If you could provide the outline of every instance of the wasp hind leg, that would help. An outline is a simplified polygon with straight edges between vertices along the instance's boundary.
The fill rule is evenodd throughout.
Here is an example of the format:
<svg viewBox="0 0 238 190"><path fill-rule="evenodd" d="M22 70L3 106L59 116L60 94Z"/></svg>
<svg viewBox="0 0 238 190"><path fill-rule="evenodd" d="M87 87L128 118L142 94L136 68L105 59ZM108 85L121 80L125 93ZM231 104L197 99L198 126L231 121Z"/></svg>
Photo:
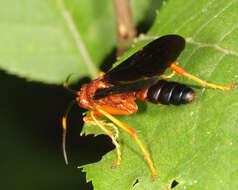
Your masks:
<svg viewBox="0 0 238 190"><path fill-rule="evenodd" d="M170 68L174 71L179 75L181 76L185 76L190 79L195 81L200 84L200 85L205 87L206 86L216 89L225 90L229 90L234 88L237 86L234 84L230 84L226 86L218 85L210 83L207 82L202 80L195 76L188 73L183 69L174 63L170 65Z"/></svg>

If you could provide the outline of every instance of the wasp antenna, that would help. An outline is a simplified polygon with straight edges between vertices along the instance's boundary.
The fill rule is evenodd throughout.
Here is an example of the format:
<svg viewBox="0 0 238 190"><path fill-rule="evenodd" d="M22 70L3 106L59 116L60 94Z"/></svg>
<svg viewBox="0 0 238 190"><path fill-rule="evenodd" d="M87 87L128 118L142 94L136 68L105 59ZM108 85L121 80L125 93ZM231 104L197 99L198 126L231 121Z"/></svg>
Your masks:
<svg viewBox="0 0 238 190"><path fill-rule="evenodd" d="M66 143L67 127L67 118L70 111L75 102L77 101L73 100L68 106L64 115L62 118L62 130L63 128L62 137L62 146L63 154L66 166L67 164L68 166L68 161L66 149Z"/></svg>
<svg viewBox="0 0 238 190"><path fill-rule="evenodd" d="M74 75L77 73L72 73L70 74L69 74L67 78L66 79L66 80L63 84L64 88L65 88L72 93L75 94L77 93L77 91L70 88L69 87L69 81L73 74Z"/></svg>
<svg viewBox="0 0 238 190"><path fill-rule="evenodd" d="M62 120L63 129L62 140L62 144L63 154L66 166L67 164L68 166L68 161L66 149L66 133L67 135L66 131L67 132L66 126L66 122L67 118L65 117L63 117Z"/></svg>

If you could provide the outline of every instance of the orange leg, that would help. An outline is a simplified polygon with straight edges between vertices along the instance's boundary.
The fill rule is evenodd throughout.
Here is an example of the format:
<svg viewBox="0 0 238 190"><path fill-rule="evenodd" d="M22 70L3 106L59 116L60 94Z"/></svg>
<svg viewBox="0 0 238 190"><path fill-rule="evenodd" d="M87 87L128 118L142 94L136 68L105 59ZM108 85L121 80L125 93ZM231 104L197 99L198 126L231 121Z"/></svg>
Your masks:
<svg viewBox="0 0 238 190"><path fill-rule="evenodd" d="M144 154L145 157L147 161L151 171L152 175L152 179L155 180L157 178L156 171L154 167L154 165L150 157L149 153L140 140L136 135L136 132L131 128L114 117L110 114L100 108L96 108L96 110L106 117L127 133L133 137L137 143Z"/></svg>
<svg viewBox="0 0 238 190"><path fill-rule="evenodd" d="M115 139L118 139L119 135L119 133L118 129L113 123L109 123L102 120L99 121L104 125L104 126L113 128L115 132L115 136L114 134ZM87 120L86 123L90 125L94 125L97 126L97 124L94 120L90 121L92 120ZM95 115L94 116L96 119Z"/></svg>
<svg viewBox="0 0 238 190"><path fill-rule="evenodd" d="M96 119L94 115L94 111L90 111L92 112L90 114L93 120L99 128L100 127L112 140L112 141L116 148L117 152L117 161L113 163L112 167L115 167L120 164L121 158L120 146L118 142L117 142L115 137L114 137L112 132L108 129L107 129L103 123L103 122L100 121Z"/></svg>
<svg viewBox="0 0 238 190"><path fill-rule="evenodd" d="M137 106L129 111L126 110L122 110L118 108L112 107L114 106L103 105L101 106L97 107L112 115L130 115L136 113L137 109ZM96 110L94 111L94 115L97 119L98 118L102 116L103 116L105 115L100 112ZM82 119L86 122L92 120L92 119L91 115L87 115L89 116L86 116Z"/></svg>
<svg viewBox="0 0 238 190"><path fill-rule="evenodd" d="M235 84L230 84L226 86L218 85L210 83L207 82L200 79L199 78L188 73L180 67L173 63L173 64L170 65L170 68L181 76L185 76L192 80L196 81L197 82L201 85L203 86L207 86L213 88L223 90L228 90L234 88L235 88Z"/></svg>
<svg viewBox="0 0 238 190"><path fill-rule="evenodd" d="M164 79L171 78L177 73L174 71L173 70L170 74L166 75L165 74L159 75Z"/></svg>

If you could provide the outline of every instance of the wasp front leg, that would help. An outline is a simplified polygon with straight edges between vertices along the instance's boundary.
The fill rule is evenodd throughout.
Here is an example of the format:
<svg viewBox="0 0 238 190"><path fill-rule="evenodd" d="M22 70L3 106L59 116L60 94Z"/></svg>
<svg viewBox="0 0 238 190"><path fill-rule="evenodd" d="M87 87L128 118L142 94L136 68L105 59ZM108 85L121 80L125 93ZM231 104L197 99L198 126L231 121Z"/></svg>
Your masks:
<svg viewBox="0 0 238 190"><path fill-rule="evenodd" d="M116 148L117 152L117 161L114 163L113 163L112 167L115 167L120 164L121 158L120 144L116 141L119 135L119 132L117 127L112 123L107 123L103 121L98 120L97 118L99 118L105 115L96 109L97 110L92 110L89 115L88 115L83 118L84 122L90 124L95 125L102 129L112 140L112 141ZM128 109L129 110L124 110L110 106L106 105L103 105L99 106L100 110L102 109L103 110L110 113L112 115L130 115L136 112L138 107L133 104L132 108ZM107 127L112 127L115 131L115 137L113 134ZM129 103L127 104L129 105ZM127 106L129 107L131 106Z"/></svg>
<svg viewBox="0 0 238 190"><path fill-rule="evenodd" d="M117 127L112 123L105 122L104 120L100 120L100 121L104 126L113 128L115 132L115 135L114 136L116 140L117 140L119 136L119 132ZM96 122L93 120L88 120L86 121L84 122L90 125L98 126Z"/></svg>
<svg viewBox="0 0 238 190"><path fill-rule="evenodd" d="M113 144L115 145L117 153L117 159L112 165L113 168L120 164L121 159L121 155L120 146L116 139L118 138L119 133L117 127L112 124L108 123L106 123L97 119L95 115L95 112L97 111L91 111L90 114L90 118L93 120L90 120L84 119L85 122L91 124L95 125L102 129L103 132L111 138ZM106 125L112 127L113 127L116 132L116 133L115 137L112 132L106 127ZM87 115L86 118L89 118Z"/></svg>

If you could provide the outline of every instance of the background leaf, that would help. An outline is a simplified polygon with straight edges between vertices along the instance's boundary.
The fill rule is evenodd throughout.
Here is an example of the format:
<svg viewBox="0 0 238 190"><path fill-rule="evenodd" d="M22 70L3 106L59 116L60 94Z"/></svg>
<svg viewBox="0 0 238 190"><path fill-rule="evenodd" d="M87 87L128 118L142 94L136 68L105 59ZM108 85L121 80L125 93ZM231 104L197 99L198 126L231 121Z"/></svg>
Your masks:
<svg viewBox="0 0 238 190"><path fill-rule="evenodd" d="M119 140L121 145L122 155L121 165L115 169L109 168L116 157L116 150L112 151L104 156L100 162L83 166L87 174L87 179L92 181L96 190L105 189L162 189L170 186L174 179L179 183L175 189L237 189L238 185L236 181L237 175L237 117L238 113L237 89L226 92L207 88L200 88L196 83L184 78L182 83L195 86L196 100L193 104L178 107L172 106L155 105L139 103L139 112L133 116L123 116L118 118L139 132L138 135L149 150L155 163L159 178L156 182L152 182L150 172L147 163L143 160L143 156L133 139L121 131ZM160 36L171 33L178 33L187 39L186 49L179 58L180 65L188 71L205 80L220 84L237 83L238 58L237 43L237 24L236 14L238 10L238 2L233 0L223 1L169 1L162 9L148 35L153 36ZM96 131L87 126L83 132ZM178 77L172 80L180 81Z"/></svg>
<svg viewBox="0 0 238 190"><path fill-rule="evenodd" d="M80 78L84 76L89 76L93 78L97 77L99 64L103 62L106 57L110 55L116 43L116 30L113 5L111 1L104 0L98 1L93 0L81 1L74 0L66 1L61 0L49 1L35 1L27 0L21 1L11 0L3 3L0 9L1 24L0 49L0 68L5 70L9 73L24 77L29 80L40 81L46 83L51 83L62 84L65 80L69 73L76 72ZM133 10L136 10L134 16L135 23L142 22L146 12L150 7L151 3L145 0L135 1L132 1Z"/></svg>

